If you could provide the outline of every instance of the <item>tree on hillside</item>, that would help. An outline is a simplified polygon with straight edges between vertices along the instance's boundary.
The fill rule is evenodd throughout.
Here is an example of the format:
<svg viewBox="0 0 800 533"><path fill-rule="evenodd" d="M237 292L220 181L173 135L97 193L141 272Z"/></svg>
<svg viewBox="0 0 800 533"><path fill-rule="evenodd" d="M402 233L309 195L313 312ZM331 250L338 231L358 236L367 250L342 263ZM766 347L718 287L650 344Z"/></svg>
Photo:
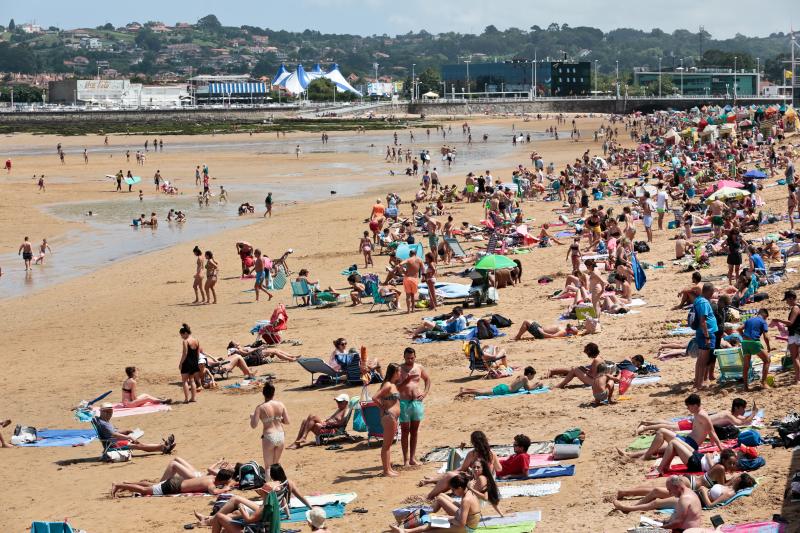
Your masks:
<svg viewBox="0 0 800 533"><path fill-rule="evenodd" d="M147 27L138 32L134 40L137 46L146 50L157 52L161 47L161 41L157 34Z"/></svg>
<svg viewBox="0 0 800 533"><path fill-rule="evenodd" d="M418 79L419 87L418 91L420 95L424 94L431 91L436 92L440 92L440 77L438 71L429 67L419 74Z"/></svg>
<svg viewBox="0 0 800 533"><path fill-rule="evenodd" d="M15 22L13 18L11 18L8 25L8 31L10 32L14 32L16 28L16 26Z"/></svg>
<svg viewBox="0 0 800 533"><path fill-rule="evenodd" d="M746 52L739 51L735 52L728 52L717 49L711 49L704 52L700 64L703 67L710 67L733 68L750 70L756 68L756 62L752 55Z"/></svg>
<svg viewBox="0 0 800 533"><path fill-rule="evenodd" d="M201 18L197 21L197 25L198 29L205 30L213 33L217 33L221 30L222 26L220 22L216 16L212 14L206 16Z"/></svg>
<svg viewBox="0 0 800 533"><path fill-rule="evenodd" d="M37 71L37 62L35 54L31 51L27 45L20 45L14 46L5 42L0 42L0 71L10 72L33 73Z"/></svg>

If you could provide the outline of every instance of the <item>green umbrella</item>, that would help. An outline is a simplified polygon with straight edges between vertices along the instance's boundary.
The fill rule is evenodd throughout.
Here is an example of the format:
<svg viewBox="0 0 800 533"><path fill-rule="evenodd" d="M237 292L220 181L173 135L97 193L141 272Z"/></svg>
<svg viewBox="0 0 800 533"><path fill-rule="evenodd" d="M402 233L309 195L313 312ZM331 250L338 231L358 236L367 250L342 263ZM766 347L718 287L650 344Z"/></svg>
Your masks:
<svg viewBox="0 0 800 533"><path fill-rule="evenodd" d="M487 255L482 258L476 263L475 268L477 270L494 270L506 268L515 268L517 265L510 259L501 255Z"/></svg>

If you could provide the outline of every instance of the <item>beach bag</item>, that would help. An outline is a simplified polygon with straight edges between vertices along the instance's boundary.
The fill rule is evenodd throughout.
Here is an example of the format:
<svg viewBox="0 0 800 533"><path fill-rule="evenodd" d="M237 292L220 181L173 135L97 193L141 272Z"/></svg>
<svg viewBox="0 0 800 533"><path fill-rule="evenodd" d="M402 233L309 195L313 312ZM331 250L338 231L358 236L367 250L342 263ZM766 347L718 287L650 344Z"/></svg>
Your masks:
<svg viewBox="0 0 800 533"><path fill-rule="evenodd" d="M580 428L572 428L567 430L561 434L557 435L554 439L554 444L576 444L580 445L583 442L578 438L582 432Z"/></svg>
<svg viewBox="0 0 800 533"><path fill-rule="evenodd" d="M744 457L740 457L737 462L738 469L742 471L751 471L760 468L766 464L765 459L761 456L754 458Z"/></svg>
<svg viewBox="0 0 800 533"><path fill-rule="evenodd" d="M491 324L488 320L484 319L479 319L476 325L476 335L478 339L482 340L487 339L491 339L495 337L493 330L492 332Z"/></svg>
<svg viewBox="0 0 800 533"><path fill-rule="evenodd" d="M650 248L648 244L644 241L636 241L633 247L635 252L640 253L650 252Z"/></svg>
<svg viewBox="0 0 800 533"><path fill-rule="evenodd" d="M739 428L734 425L727 425L721 426L715 425L713 427L715 432L717 436L720 440L727 440L738 439L740 432Z"/></svg>
<svg viewBox="0 0 800 533"><path fill-rule="evenodd" d="M38 437L36 428L32 427L17 425L15 429L11 440L14 445L29 443L35 442Z"/></svg>
<svg viewBox="0 0 800 533"><path fill-rule="evenodd" d="M553 459L557 461L569 459L575 459L579 457L581 449L581 446L578 444L555 444L553 450Z"/></svg>
<svg viewBox="0 0 800 533"><path fill-rule="evenodd" d="M421 508L411 510L404 516L395 516L400 526L401 525L403 529L410 529L415 528L427 523L424 518L429 512L428 510Z"/></svg>
<svg viewBox="0 0 800 533"><path fill-rule="evenodd" d="M355 410L353 418L353 430L357 432L367 432L368 428L364 419L362 410L360 409Z"/></svg>
<svg viewBox="0 0 800 533"><path fill-rule="evenodd" d="M498 314L493 314L491 317L491 324L499 328L504 328L509 327L514 323L510 319Z"/></svg>
<svg viewBox="0 0 800 533"><path fill-rule="evenodd" d="M757 430L749 429L747 430L741 431L738 437L738 442L740 445L751 446L760 446L763 442L760 434Z"/></svg>
<svg viewBox="0 0 800 533"><path fill-rule="evenodd" d="M449 339L450 335L449 333L444 331L430 330L425 333L425 338L433 340L438 340L440 341Z"/></svg>
<svg viewBox="0 0 800 533"><path fill-rule="evenodd" d="M689 308L687 315L687 326L693 330L697 330L699 326L699 318L696 312L694 305Z"/></svg>
<svg viewBox="0 0 800 533"><path fill-rule="evenodd" d="M132 456L131 450L125 449L120 449L116 450L111 450L107 451L105 455L105 459L110 462L115 463L127 462L131 460Z"/></svg>
<svg viewBox="0 0 800 533"><path fill-rule="evenodd" d="M266 481L265 473L265 469L253 460L241 465L239 472L239 488L242 490L250 490L262 487Z"/></svg>

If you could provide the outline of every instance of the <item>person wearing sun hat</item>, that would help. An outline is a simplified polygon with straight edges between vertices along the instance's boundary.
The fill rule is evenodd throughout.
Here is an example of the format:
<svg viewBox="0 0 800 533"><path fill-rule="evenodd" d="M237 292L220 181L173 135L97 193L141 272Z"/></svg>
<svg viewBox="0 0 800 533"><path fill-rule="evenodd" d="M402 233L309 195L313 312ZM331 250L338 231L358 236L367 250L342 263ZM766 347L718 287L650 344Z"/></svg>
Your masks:
<svg viewBox="0 0 800 533"><path fill-rule="evenodd" d="M110 421L113 415L114 405L106 402L101 405L99 416L93 417L93 422L97 430L98 436L102 443L109 448L125 448L136 450L151 452L155 452L160 451L165 454L170 454L176 446L175 442L174 435L170 435L159 444L151 444L143 443L131 437L132 430L118 430Z"/></svg>
<svg viewBox="0 0 800 533"><path fill-rule="evenodd" d="M337 410L329 417L324 421L314 414L310 415L302 422L295 442L288 447L288 449L297 449L301 447L310 433L315 435L342 427L346 421L346 416L348 409L350 398L348 394L342 393L334 398L337 405Z"/></svg>
<svg viewBox="0 0 800 533"><path fill-rule="evenodd" d="M326 521L327 517L324 509L320 507L313 507L308 511L306 513L306 519L311 528L311 531L319 533L331 533L331 530L326 528Z"/></svg>

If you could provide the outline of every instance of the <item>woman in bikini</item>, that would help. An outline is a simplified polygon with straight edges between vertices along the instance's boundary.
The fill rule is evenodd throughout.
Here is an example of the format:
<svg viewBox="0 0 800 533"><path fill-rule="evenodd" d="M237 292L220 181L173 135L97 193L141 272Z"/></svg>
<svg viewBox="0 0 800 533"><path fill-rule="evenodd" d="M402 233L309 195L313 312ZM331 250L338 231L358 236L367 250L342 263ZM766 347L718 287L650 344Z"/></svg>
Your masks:
<svg viewBox="0 0 800 533"><path fill-rule="evenodd" d="M179 333L182 339L182 354L179 366L182 382L183 390L185 398L184 403L196 402L196 382L195 378L199 376L199 356L201 349L198 341L191 336L191 331L188 325L184 323L180 329Z"/></svg>
<svg viewBox="0 0 800 533"><path fill-rule="evenodd" d="M567 252L567 258L571 259L573 272L576 271L580 271L580 264L582 256L580 249L580 237L575 237Z"/></svg>
<svg viewBox="0 0 800 533"><path fill-rule="evenodd" d="M480 503L477 496L469 488L469 478L466 473L461 472L449 480L449 488L455 496L461 499L460 504L456 504L453 498L440 493L432 507L433 514L441 509L449 515L449 526L445 528L435 527L429 523L410 529L405 529L400 526L390 525L390 529L395 533L420 533L426 531L446 531L454 533L472 533L479 527L481 516Z"/></svg>
<svg viewBox="0 0 800 533"><path fill-rule="evenodd" d="M122 388L122 403L125 408L138 407L148 404L158 404L162 403L166 404L170 404L173 400L157 398L146 394L141 394L137 395L137 388L138 369L133 366L125 367L127 378L123 383Z"/></svg>
<svg viewBox="0 0 800 533"><path fill-rule="evenodd" d="M436 268L434 252L429 251L425 255L425 263L424 276L429 292L429 310L436 310L436 295L435 291L436 275Z"/></svg>
<svg viewBox="0 0 800 533"><path fill-rule="evenodd" d="M264 386L262 391L265 401L256 407L250 418L251 428L256 429L260 420L263 424L262 443L263 456L265 469L280 462L280 458L284 448L285 440L283 424L289 424L288 414L283 403L274 399L275 386L268 382Z"/></svg>
<svg viewBox="0 0 800 533"><path fill-rule="evenodd" d="M360 240L359 245L359 251L364 255L365 265L365 269L374 264L372 258L372 253L373 243L370 237L368 231L364 231L363 236Z"/></svg>
<svg viewBox="0 0 800 533"><path fill-rule="evenodd" d="M500 499L499 491L493 473L489 464L483 459L478 458L469 466L469 474L472 478L468 485L468 490L474 493L480 501L482 508L486 502L490 503L499 516L504 516L498 507Z"/></svg>
<svg viewBox="0 0 800 533"><path fill-rule="evenodd" d="M472 464L477 460L483 460L488 466L487 475L492 475L501 468L497 455L493 452L486 436L482 431L474 431L470 437L470 441L473 448L466 456L459 469L441 474L424 478L417 484L421 487L427 484L434 484L434 487L427 496L429 500L444 492L448 489L450 479L461 473L467 472Z"/></svg>
<svg viewBox="0 0 800 533"><path fill-rule="evenodd" d="M384 476L395 477L399 475L391 466L391 450L398 425L400 395L396 385L401 377L398 364L393 363L388 365L384 379L380 389L373 398L380 411L384 437L381 452L381 458Z"/></svg>
<svg viewBox="0 0 800 533"><path fill-rule="evenodd" d="M194 246L193 252L196 258L196 271L193 278L193 288L195 295L195 300L191 303L206 303L207 299L203 284L203 275L202 273L204 265L202 257L202 252L198 246Z"/></svg>
<svg viewBox="0 0 800 533"><path fill-rule="evenodd" d="M213 253L208 249L205 253L206 262L205 266L206 270L206 280L205 287L206 299L204 303L210 303L217 304L217 298L215 290L215 286L218 278L219 265L213 257ZM211 302L211 296L213 293L213 302Z"/></svg>

